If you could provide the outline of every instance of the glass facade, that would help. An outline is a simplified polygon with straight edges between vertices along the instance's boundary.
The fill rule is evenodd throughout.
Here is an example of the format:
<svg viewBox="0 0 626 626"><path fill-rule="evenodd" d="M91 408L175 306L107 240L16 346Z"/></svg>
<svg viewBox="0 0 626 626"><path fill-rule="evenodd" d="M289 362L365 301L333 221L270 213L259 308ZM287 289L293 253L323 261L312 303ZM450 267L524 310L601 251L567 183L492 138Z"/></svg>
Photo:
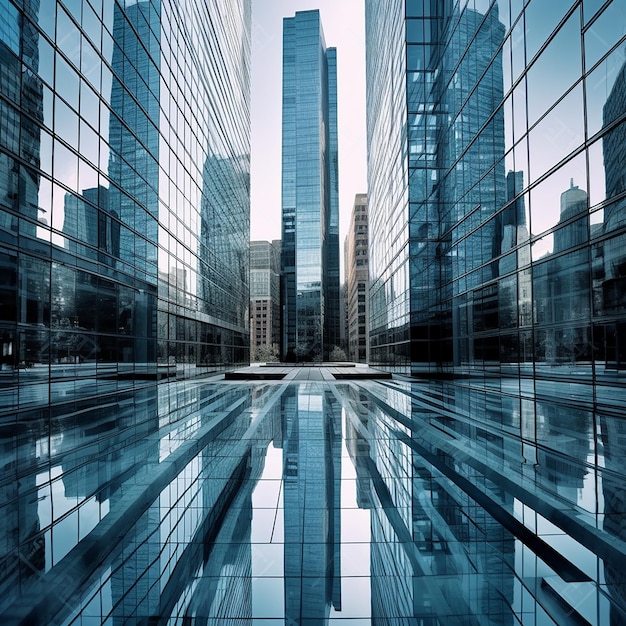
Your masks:
<svg viewBox="0 0 626 626"><path fill-rule="evenodd" d="M5 0L0 1L0 331L2 338L0 411L20 423L22 409L50 407L82 397L97 399L163 378L183 378L248 362L249 137L250 1L200 3L141 0L136 2Z"/></svg>
<svg viewBox="0 0 626 626"><path fill-rule="evenodd" d="M490 610L492 623L626 623L621 558L624 515L624 466L615 463L626 403L624 354L626 286L623 278L626 181L623 156L626 145L626 39L623 1L568 0L563 2L496 0L401 0L384 3L366 0L366 37L370 246L370 364L397 372L394 390L405 384L408 395L373 400L382 412L371 427L388 429L389 448L376 463L381 477L376 494L384 510L389 495L404 512L403 524L383 514L376 532L377 571L392 571L397 581L371 595L380 606L397 606L397 595L427 624L437 597L446 620ZM415 585L409 574L433 566L455 586ZM382 539L393 532L418 546L413 555L402 555ZM461 589L456 582L477 573L478 577ZM395 458L397 481L386 471ZM458 552L448 541L464 544Z"/></svg>
<svg viewBox="0 0 626 626"><path fill-rule="evenodd" d="M14 486L0 485L0 623L5 624L57 624L64 626L143 624L301 624L352 623L397 626L496 624L507 626L621 625L626 621L625 574L626 430L624 419L589 402L565 407L558 397L567 393L569 383L528 389L523 404L497 390L443 381L332 379L332 368L298 367L294 378L278 381L177 381L130 392L96 408L79 399L72 414L34 417L9 439L3 429L3 464L15 478Z"/></svg>
<svg viewBox="0 0 626 626"><path fill-rule="evenodd" d="M545 4L541 2L399 0L387 3L366 2L367 87L371 247L371 363L418 375L479 375L543 376L554 379L574 377L597 385L624 368L625 285L622 280L624 204L623 150L626 109L625 92L624 33L614 25L624 8L620 0L603 4L584 0Z"/></svg>
<svg viewBox="0 0 626 626"><path fill-rule="evenodd" d="M336 52L335 48L326 48L319 10L299 12L283 21L282 226L282 245L281 270L283 278L282 295L283 314L281 355L284 360L315 361L327 360L333 347L340 344L339 285L339 249Z"/></svg>

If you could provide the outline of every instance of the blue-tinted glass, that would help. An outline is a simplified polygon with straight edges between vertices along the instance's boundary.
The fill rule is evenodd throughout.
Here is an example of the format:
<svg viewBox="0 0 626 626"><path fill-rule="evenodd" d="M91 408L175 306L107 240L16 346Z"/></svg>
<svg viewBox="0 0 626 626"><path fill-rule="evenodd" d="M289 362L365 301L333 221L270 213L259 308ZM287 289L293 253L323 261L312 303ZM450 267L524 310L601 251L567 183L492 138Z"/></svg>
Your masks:
<svg viewBox="0 0 626 626"><path fill-rule="evenodd" d="M550 36L567 13L573 3L569 0L546 4L538 0L531 0L526 7L524 13L526 52L527 59L531 61L535 55ZM580 17L577 10L574 14L580 39ZM580 60L580 53L572 50L572 57L576 60ZM564 43L561 54L566 55Z"/></svg>
<svg viewBox="0 0 626 626"><path fill-rule="evenodd" d="M287 316L283 329L282 356L291 360L327 360L333 347L339 345L339 260L338 185L335 165L337 148L336 123L337 90L335 49L325 47L318 11L306 11L284 20L283 45L283 228L282 265L285 276L285 308Z"/></svg>
<svg viewBox="0 0 626 626"><path fill-rule="evenodd" d="M396 371L465 377L469 365L477 385L504 389L497 375L534 376L518 364L536 360L547 377L570 377L563 365L570 362L592 387L603 370L587 367L596 358L608 369L622 367L623 337L622 325L607 321L623 313L619 301L626 289L619 277L622 256L614 245L607 261L601 241L617 236L624 221L619 153L624 146L620 123L625 112L621 90L623 33L619 34L618 2L590 3L560 2L548 7L539 1L430 3L428 16L435 27L421 33L430 51L429 63L422 62L417 45L419 18L426 14L423 2L382 6L366 1L366 23L369 185L371 205L370 268L371 362ZM400 288L403 246L408 246L409 286L404 294ZM404 50L410 72L392 71L397 50ZM410 342L402 344L399 338L409 335L403 316L402 302L409 294ZM430 224L425 222L422 211L427 205L437 209ZM398 84L406 86L406 100L392 100ZM522 335L507 331L516 323L530 329ZM589 301L602 320L591 326ZM406 134L394 135L394 128L406 128ZM592 253L589 241L598 241ZM510 383L521 390L520 380ZM585 148L587 137L595 142Z"/></svg>
<svg viewBox="0 0 626 626"><path fill-rule="evenodd" d="M588 622L598 625L619 614L620 594L606 592L604 613L598 616L593 598L570 598L567 585L577 582L595 590L604 580L597 563L610 572L619 560L616 498L622 479L620 418L599 412L585 397L580 384L538 380L536 394L514 399L512 380L487 390L446 382L370 382L365 386L312 381L278 386L270 396L254 383L195 385L193 395L184 383L172 383L163 397L154 388L119 395L119 400L90 409L90 429L70 445L69 436L85 430L78 419L65 424L63 448L51 435L21 434L13 439L19 458L34 460L46 450L52 464L48 470L24 475L18 488L22 515L35 520L33 527L19 529L20 541L36 547L24 557L38 573L68 565L69 550L103 560L95 569L71 568L74 582L85 590L76 601L72 587L27 576L28 584L42 599L30 605L16 601L12 611L33 610L40 620L63 614L65 601L83 621L105 622L111 611L121 619L158 614L176 619L193 611L213 621L228 619L326 620L334 618L413 623L416 619L510 621L539 611L546 586ZM101 308L92 316L81 316L81 329L60 321L53 332L53 353L66 373L79 369L70 356L79 344L93 340L90 324L109 329L118 313L134 314L142 302L126 289L58 263L51 277L73 287L80 298L96 298ZM538 347L549 361L566 360L590 347L579 323L568 337L558 324L541 331ZM37 313L35 293L47 284L41 263L32 258L25 264L32 315ZM507 332L497 347L504 356L516 358L529 348L526 334ZM568 255L567 265L538 264L537 280L543 270L577 273L580 260ZM169 586L170 602L136 592L155 582ZM557 316L569 289L570 281L551 282ZM603 458L602 481L589 480L588 458L599 455ZM537 571L546 583L527 588L522 605L515 592ZM414 601L417 582L438 590L433 600ZM487 326L492 302L485 291L476 311ZM32 354L50 339L32 332L24 338ZM62 320L76 309L56 298L54 320ZM141 484L145 504L133 506L131 485ZM559 620L561 605L547 604L543 619ZM130 421L134 426L102 441L102 434ZM44 428L45 420L35 409L22 417ZM120 537L106 544L106 527L121 528ZM486 356L493 348L486 334L477 347ZM421 436L407 436L397 429L399 420ZM148 556L156 552L171 565L168 569ZM256 415L253 441L250 437L250 410ZM473 585L460 584L458 572L473 579ZM597 545L606 541L602 559L598 560ZM515 284L502 282L503 289L515 291ZM182 324L181 338L194 329ZM601 527L594 525L598 514L605 520ZM85 401L78 399L76 409L86 409ZM35 386L23 387L35 398ZM217 423L221 436L211 436ZM210 536L212 550L203 549Z"/></svg>
<svg viewBox="0 0 626 626"><path fill-rule="evenodd" d="M55 98L54 131L57 136L61 138L70 145L76 146L78 142L78 114L70 108L61 98Z"/></svg>
<svg viewBox="0 0 626 626"><path fill-rule="evenodd" d="M533 125L538 118L553 105L555 101L580 78L582 73L581 56L580 19L576 11L562 27L527 73L528 115L529 125Z"/></svg>
<svg viewBox="0 0 626 626"><path fill-rule="evenodd" d="M55 54L55 91L75 109L78 110L79 90L79 78L76 72L60 54Z"/></svg>
<svg viewBox="0 0 626 626"><path fill-rule="evenodd" d="M582 94L582 85L578 85L549 112L529 133L530 166L531 180L535 180L563 158L582 144L584 137L584 128Z"/></svg>
<svg viewBox="0 0 626 626"><path fill-rule="evenodd" d="M584 34L585 62L585 66L587 70L591 69L618 41L624 37L624 32L620 25L622 20L623 7L620 2L613 2L609 5L589 27Z"/></svg>
<svg viewBox="0 0 626 626"><path fill-rule="evenodd" d="M51 41L55 41L56 10L56 2L40 2L37 10L34 16L34 20L42 31L46 34Z"/></svg>
<svg viewBox="0 0 626 626"><path fill-rule="evenodd" d="M80 31L65 11L59 8L57 15L57 21L56 42L58 47L76 68L80 68L81 42Z"/></svg>
<svg viewBox="0 0 626 626"><path fill-rule="evenodd" d="M11 50L18 56L20 51L19 13L15 6L8 0L0 0L0 40Z"/></svg>
<svg viewBox="0 0 626 626"><path fill-rule="evenodd" d="M38 36L38 45L39 55L37 71L39 75L48 85L53 86L54 84L54 60L55 56L52 45L41 35Z"/></svg>
<svg viewBox="0 0 626 626"><path fill-rule="evenodd" d="M619 99L620 92L623 88L626 63L626 41L620 45L597 66L588 76L586 80L587 124L587 132L590 137L606 126L620 117L624 111L624 107L620 104L615 104Z"/></svg>

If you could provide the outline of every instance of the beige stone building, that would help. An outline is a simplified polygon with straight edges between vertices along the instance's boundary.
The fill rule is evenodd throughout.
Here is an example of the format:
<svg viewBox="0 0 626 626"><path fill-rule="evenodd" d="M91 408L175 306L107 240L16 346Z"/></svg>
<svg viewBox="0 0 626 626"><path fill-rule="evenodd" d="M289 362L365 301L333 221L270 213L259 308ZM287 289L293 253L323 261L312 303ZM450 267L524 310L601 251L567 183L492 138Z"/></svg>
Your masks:
<svg viewBox="0 0 626 626"><path fill-rule="evenodd" d="M345 240L344 250L345 256L345 276L347 303L346 307L347 329L347 355L349 360L357 362L367 363L369 358L369 352L368 291L369 278L368 273L368 199L366 194L356 194L348 233Z"/></svg>

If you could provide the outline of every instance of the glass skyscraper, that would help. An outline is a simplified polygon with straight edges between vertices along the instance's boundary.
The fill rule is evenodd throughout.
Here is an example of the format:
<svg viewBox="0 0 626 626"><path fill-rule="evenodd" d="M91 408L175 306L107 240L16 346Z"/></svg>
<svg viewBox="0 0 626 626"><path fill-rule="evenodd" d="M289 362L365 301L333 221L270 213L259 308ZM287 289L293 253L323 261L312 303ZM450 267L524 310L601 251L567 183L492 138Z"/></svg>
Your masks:
<svg viewBox="0 0 626 626"><path fill-rule="evenodd" d="M0 536L0 612L20 597L29 612L37 602L24 590L47 573L66 588L81 586L77 578L58 573L72 558L63 559L88 533L94 540L109 512L123 506L125 498L118 479L139 469L157 477L164 456L157 429L178 419L172 408L193 402L185 391L174 401L168 381L188 378L249 363L249 93L251 0L180 2L165 0L0 0L0 430L2 434ZM198 529L209 523L198 511L213 504L221 492L214 480L191 490L202 506L173 519L158 502L173 504L159 493L137 516L129 541L137 543L101 585L109 599L95 611L111 624L148 622L171 594L158 594L153 581L166 570L155 561L159 523ZM195 457L184 471L195 478L212 462ZM94 553L84 561L100 567L106 559ZM138 457L128 453L130 441L141 442ZM45 602L54 615L70 608ZM162 555L170 567L182 556ZM2 623L20 623L13 612ZM246 592L234 586L232 593L245 596ZM52 623L40 614L34 622ZM56 492L54 506L47 495Z"/></svg>
<svg viewBox="0 0 626 626"><path fill-rule="evenodd" d="M616 463L626 398L625 370L626 288L626 180L625 176L626 116L624 2L513 0L394 0L384 3L366 0L366 51L370 253L370 364L410 376L411 409L386 401L407 433L399 438L412 449L400 477L410 476L405 494L393 493L398 481L388 478L389 459L404 459L391 437L372 457L381 475L379 497L388 489L399 507L408 503L412 515L405 521L421 557L411 568L403 593L416 616L444 615L449 618L490 608L495 623L512 623L511 607L520 623L566 623L584 618L589 623L624 624L624 577L618 565L624 554L624 464ZM428 558L441 575L480 574L465 590L426 588L431 596L423 606L424 586L410 586ZM428 536L439 524L423 524L426 517L444 522L449 541L468 542L462 551ZM379 608L397 605L397 586L376 593ZM402 564L382 543L376 559ZM439 430L439 444L431 446L423 424ZM542 605L527 612L527 596Z"/></svg>
<svg viewBox="0 0 626 626"><path fill-rule="evenodd" d="M319 10L299 12L283 21L283 117L282 140L282 244L281 269L283 278L282 293L282 336L281 355L283 359L317 361L328 359L333 347L339 345L339 239L338 204L336 49L326 48Z"/></svg>
<svg viewBox="0 0 626 626"><path fill-rule="evenodd" d="M607 3L601 11L595 2L583 1L550 4L484 0L472 3L399 0L390 3L366 2L368 143L371 238L371 363L413 374L444 375L479 373L532 376L539 371L550 379L582 375L590 385L624 368L624 285L622 278L623 175L624 119L624 39L612 21L623 7L620 2Z"/></svg>
<svg viewBox="0 0 626 626"><path fill-rule="evenodd" d="M142 0L136 2L3 0L0 4L1 129L0 138L0 329L2 337L1 410L12 412L35 406L47 406L79 396L95 398L162 378L183 378L248 363L249 103L250 1L194 3Z"/></svg>

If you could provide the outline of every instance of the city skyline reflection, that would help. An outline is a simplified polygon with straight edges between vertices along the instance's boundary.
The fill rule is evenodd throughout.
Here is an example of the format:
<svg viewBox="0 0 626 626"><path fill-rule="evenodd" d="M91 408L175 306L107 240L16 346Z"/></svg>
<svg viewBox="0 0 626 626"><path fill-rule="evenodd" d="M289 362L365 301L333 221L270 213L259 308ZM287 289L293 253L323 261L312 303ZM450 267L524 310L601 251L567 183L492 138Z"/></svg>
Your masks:
<svg viewBox="0 0 626 626"><path fill-rule="evenodd" d="M97 410L58 417L48 428L36 411L14 432L3 431L5 464L11 464L11 442L21 471L13 489L6 487L2 534L5 546L0 613L4 623L96 624L191 623L330 623L341 618L377 624L468 623L526 624L540 614L557 624L585 618L590 624L619 623L626 615L620 563L626 552L622 531L624 469L619 449L620 417L539 397L523 406L495 392L486 395L469 385L391 381L318 382L299 383L170 383L127 394ZM604 467L589 462L604 456Z"/></svg>

